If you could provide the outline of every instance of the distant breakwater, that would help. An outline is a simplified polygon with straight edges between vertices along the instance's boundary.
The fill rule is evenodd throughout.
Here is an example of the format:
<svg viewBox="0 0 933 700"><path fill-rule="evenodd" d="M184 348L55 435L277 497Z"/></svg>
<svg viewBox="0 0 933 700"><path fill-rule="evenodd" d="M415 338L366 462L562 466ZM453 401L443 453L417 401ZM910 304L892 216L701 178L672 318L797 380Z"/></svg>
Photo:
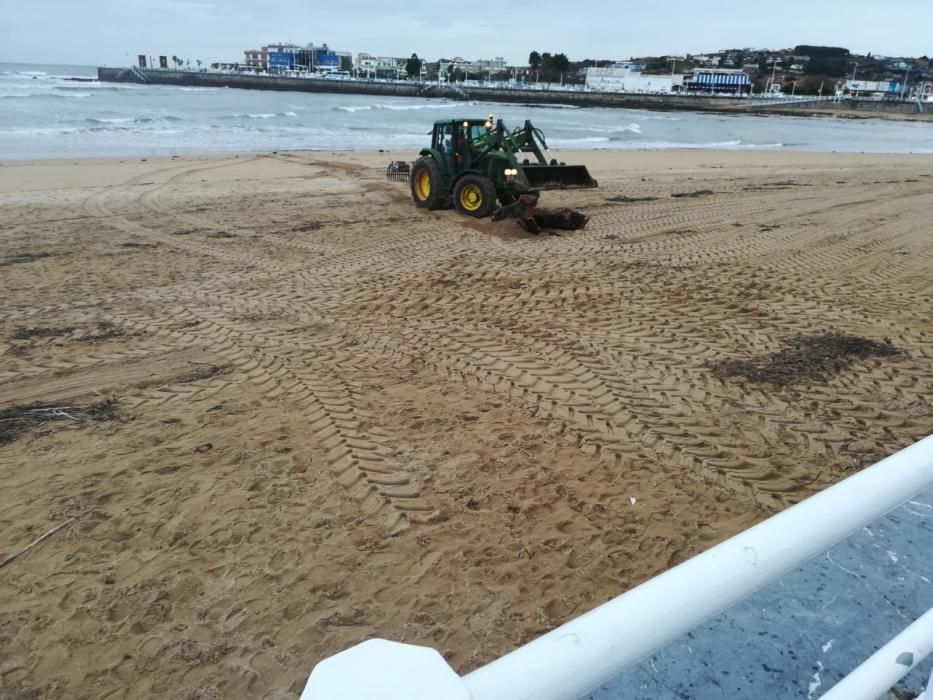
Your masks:
<svg viewBox="0 0 933 700"><path fill-rule="evenodd" d="M132 69L99 67L98 80L108 82L143 83L192 87L226 87L239 89L434 98L470 101L501 102L524 104L555 104L582 107L609 107L672 111L733 112L742 107L743 99L720 97L651 95L554 90L514 89L406 82L383 82L359 80L337 80L187 71Z"/></svg>

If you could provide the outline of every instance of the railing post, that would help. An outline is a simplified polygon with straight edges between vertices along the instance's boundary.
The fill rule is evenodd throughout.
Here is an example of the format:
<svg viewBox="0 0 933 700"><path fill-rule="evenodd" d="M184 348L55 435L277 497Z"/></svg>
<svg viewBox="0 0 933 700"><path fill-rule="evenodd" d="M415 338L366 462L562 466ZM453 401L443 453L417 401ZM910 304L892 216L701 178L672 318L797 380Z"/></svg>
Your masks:
<svg viewBox="0 0 933 700"><path fill-rule="evenodd" d="M471 700L463 681L447 664L441 655L433 649L372 638L322 661L315 666L301 695L300 700L430 700Z"/></svg>

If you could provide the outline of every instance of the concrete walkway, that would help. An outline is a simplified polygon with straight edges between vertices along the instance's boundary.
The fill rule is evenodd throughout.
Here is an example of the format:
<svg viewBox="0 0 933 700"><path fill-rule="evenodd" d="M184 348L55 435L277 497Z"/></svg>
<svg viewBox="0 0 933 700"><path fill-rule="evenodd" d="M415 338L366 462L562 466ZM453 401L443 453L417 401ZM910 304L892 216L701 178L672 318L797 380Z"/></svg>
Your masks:
<svg viewBox="0 0 933 700"><path fill-rule="evenodd" d="M768 587L693 632L645 662L587 696L590 700L723 700L737 698L798 698L812 700L819 697L884 643L933 606L933 490L928 490ZM933 665L929 658L899 685L920 693Z"/></svg>

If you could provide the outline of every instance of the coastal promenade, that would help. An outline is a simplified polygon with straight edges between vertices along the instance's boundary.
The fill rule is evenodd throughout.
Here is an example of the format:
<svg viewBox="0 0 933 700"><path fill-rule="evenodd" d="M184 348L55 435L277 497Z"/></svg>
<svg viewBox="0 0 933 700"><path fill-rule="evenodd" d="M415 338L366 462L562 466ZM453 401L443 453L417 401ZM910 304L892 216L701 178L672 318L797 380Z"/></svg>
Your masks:
<svg viewBox="0 0 933 700"><path fill-rule="evenodd" d="M740 98L697 96L677 96L621 93L602 93L579 90L488 87L401 81L349 80L228 73L224 72L156 70L99 67L97 76L101 81L159 84L198 87L223 87L258 90L311 92L341 94L360 94L407 97L434 97L466 100L534 104L560 104L583 107L620 107L662 110L717 111L733 111L745 101Z"/></svg>
<svg viewBox="0 0 933 700"><path fill-rule="evenodd" d="M457 99L461 100L512 103L643 109L662 111L687 111L733 113L762 113L795 116L823 115L858 118L886 115L896 118L931 118L929 113L920 113L916 104L911 102L883 102L860 99L833 100L814 98L796 100L784 98L750 100L746 98L702 95L673 95L587 91L580 89L561 89L515 88L457 84L442 84L411 81L351 80L232 73L228 72L98 67L98 80L105 82L120 82L202 87L223 87L257 90Z"/></svg>

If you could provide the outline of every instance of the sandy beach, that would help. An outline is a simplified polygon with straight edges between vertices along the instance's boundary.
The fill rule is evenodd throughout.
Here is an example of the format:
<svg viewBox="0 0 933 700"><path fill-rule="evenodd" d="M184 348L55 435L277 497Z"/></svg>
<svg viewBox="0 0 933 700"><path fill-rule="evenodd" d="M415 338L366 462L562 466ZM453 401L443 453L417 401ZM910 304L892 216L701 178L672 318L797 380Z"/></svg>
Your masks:
<svg viewBox="0 0 933 700"><path fill-rule="evenodd" d="M513 224L415 209L405 184L384 181L385 162L412 154L271 153L189 158L14 162L0 163L0 413L0 561L58 525L68 524L0 569L0 696L31 698L296 698L316 661L373 635L435 647L459 673L471 670L927 434L933 424L933 156L691 151L563 152L563 160L587 164L601 187L580 193L545 193L543 206L579 208L591 218L584 231L534 237ZM797 337L842 333L894 349L765 381L722 371L730 360L763 363Z"/></svg>

